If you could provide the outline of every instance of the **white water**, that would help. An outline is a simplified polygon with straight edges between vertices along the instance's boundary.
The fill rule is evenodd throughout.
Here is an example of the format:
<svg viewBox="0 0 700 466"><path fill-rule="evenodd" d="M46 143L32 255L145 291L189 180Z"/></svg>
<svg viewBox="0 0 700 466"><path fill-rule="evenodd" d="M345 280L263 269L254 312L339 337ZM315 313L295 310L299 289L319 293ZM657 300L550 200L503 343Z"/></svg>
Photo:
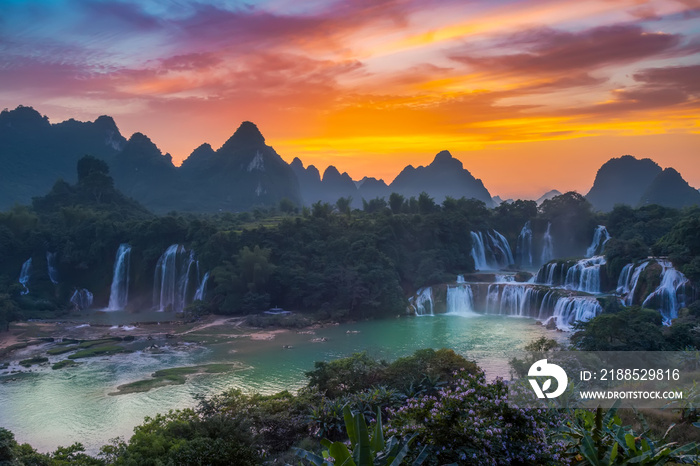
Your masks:
<svg viewBox="0 0 700 466"><path fill-rule="evenodd" d="M494 284L489 286L487 300L486 312L490 314L495 314L524 317L538 317L531 311L533 310L532 303L536 303L537 297L537 290L528 285L520 284L510 284L502 285Z"/></svg>
<svg viewBox="0 0 700 466"><path fill-rule="evenodd" d="M193 300L197 300L204 301L206 296L206 287L209 276L209 272L206 272L203 278L201 283L197 289L194 296Z"/></svg>
<svg viewBox="0 0 700 466"><path fill-rule="evenodd" d="M594 257L592 256L603 254L605 245L611 238L605 226L601 225L598 225L595 230L592 242L588 249L587 248L586 257Z"/></svg>
<svg viewBox="0 0 700 466"><path fill-rule="evenodd" d="M127 244L121 244L118 249L116 255L109 301L108 310L112 311L125 309L128 302L130 258L131 247Z"/></svg>
<svg viewBox="0 0 700 466"><path fill-rule="evenodd" d="M531 222L528 220L522 228L517 240L516 251L516 255L521 266L533 266L532 243L532 235Z"/></svg>
<svg viewBox="0 0 700 466"><path fill-rule="evenodd" d="M83 310L87 309L91 307L93 303L93 294L89 290L85 289L76 289L70 299L70 302L79 310Z"/></svg>
<svg viewBox="0 0 700 466"><path fill-rule="evenodd" d="M490 230L485 232L470 232L472 243L471 255L474 261L476 270L496 270L507 266L514 263L514 259L508 242L505 237L495 230Z"/></svg>
<svg viewBox="0 0 700 466"><path fill-rule="evenodd" d="M46 255L48 274L50 281L54 284L58 284L58 272L56 267L55 262L56 253L51 253L47 251Z"/></svg>
<svg viewBox="0 0 700 466"><path fill-rule="evenodd" d="M457 277L457 281L456 281L458 284L465 283L465 280L463 275L458 275Z"/></svg>
<svg viewBox="0 0 700 466"><path fill-rule="evenodd" d="M415 297L412 301L412 304L415 310L416 316L434 315L434 309L432 293L432 287L426 287L418 290L418 291Z"/></svg>
<svg viewBox="0 0 700 466"><path fill-rule="evenodd" d="M571 330L574 323L578 321L586 322L602 312L602 308L596 299L588 297L575 297L563 297L558 299L555 305L552 319L555 319L557 328L567 331Z"/></svg>
<svg viewBox="0 0 700 466"><path fill-rule="evenodd" d="M476 315L474 311L473 297L472 288L468 285L460 285L453 287L448 287L446 295L447 307L447 314L467 316L472 316Z"/></svg>
<svg viewBox="0 0 700 466"><path fill-rule="evenodd" d="M554 254L553 239L550 232L551 228L551 222L548 222L546 230L544 234L543 241L543 246L541 256L541 263L545 264L554 259Z"/></svg>
<svg viewBox="0 0 700 466"><path fill-rule="evenodd" d="M685 306L685 285L689 283L688 279L679 271L674 268L669 260L656 260L663 268L661 276L661 283L644 301L642 306L656 308L661 314L666 325L670 325L672 320L678 317L678 310Z"/></svg>
<svg viewBox="0 0 700 466"><path fill-rule="evenodd" d="M30 279L31 273L32 262L32 258L30 258L23 263L20 274L19 279L19 283L25 288L20 294L25 295L29 293L28 283Z"/></svg>
<svg viewBox="0 0 700 466"><path fill-rule="evenodd" d="M188 304L197 299L204 299L209 272L200 280L199 262L195 258L194 250L188 252L182 245L172 244L163 254L157 262L154 274L153 307L159 311L167 311L182 312Z"/></svg>
<svg viewBox="0 0 700 466"><path fill-rule="evenodd" d="M602 265L606 264L605 256L596 256L588 259L579 260L575 265L571 266L568 270L565 278L564 287L568 289L592 293L601 293L601 283L600 270Z"/></svg>
<svg viewBox="0 0 700 466"><path fill-rule="evenodd" d="M636 266L632 263L625 265L619 278L617 288L617 293L621 296L621 300L624 305L629 306L633 304L635 293L639 278L643 270L649 265L650 261L646 261Z"/></svg>

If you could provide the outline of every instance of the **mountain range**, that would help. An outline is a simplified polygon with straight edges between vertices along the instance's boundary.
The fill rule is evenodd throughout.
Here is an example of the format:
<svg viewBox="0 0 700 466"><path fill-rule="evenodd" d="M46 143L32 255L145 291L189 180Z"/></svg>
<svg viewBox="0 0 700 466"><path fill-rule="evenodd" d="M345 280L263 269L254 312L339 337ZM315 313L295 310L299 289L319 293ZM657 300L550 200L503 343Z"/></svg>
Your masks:
<svg viewBox="0 0 700 466"><path fill-rule="evenodd" d="M217 151L206 143L197 147L179 167L175 166L170 155L164 154L145 134L135 133L127 141L111 117L102 115L93 122L81 122L71 119L55 125L31 107L21 106L0 112L0 210L5 210L17 203L28 204L34 196L45 195L58 179L74 183L77 160L87 154L103 160L108 164L117 189L157 213L172 211L208 212L249 210L261 206L276 206L284 198L298 206L310 205L318 201L334 203L341 197L351 198L352 207L361 207L363 202L397 193L409 199L425 191L439 203L447 197L477 199L492 207L501 203L500 197L493 198L481 180L476 178L446 150L439 152L428 166L406 166L388 186L383 180L369 177L356 181L332 165L322 173L313 165L305 166L298 157L288 164L268 144L254 123L245 121ZM638 160L629 155L606 162L600 169L587 198L597 210L610 210L617 202L635 206L654 203L676 207L700 203L700 193L689 186L678 172L669 167L665 170L649 159ZM559 193L553 190L543 195L540 201Z"/></svg>

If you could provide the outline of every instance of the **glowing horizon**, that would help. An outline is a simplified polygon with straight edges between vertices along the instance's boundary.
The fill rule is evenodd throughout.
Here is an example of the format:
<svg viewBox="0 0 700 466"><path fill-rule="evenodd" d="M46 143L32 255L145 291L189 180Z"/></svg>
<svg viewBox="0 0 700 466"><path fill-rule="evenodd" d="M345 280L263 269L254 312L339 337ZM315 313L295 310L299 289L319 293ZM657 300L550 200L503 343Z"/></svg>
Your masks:
<svg viewBox="0 0 700 466"><path fill-rule="evenodd" d="M137 131L146 134L179 165L198 145L207 142L218 149L243 120L253 121L276 151L289 163L295 156L323 172L329 164L357 179L367 176L384 179L388 184L406 165L427 165L440 150L449 150L495 196L506 198L536 198L550 189L588 191L599 167L610 158L628 154L677 169L692 186L700 188L700 4L692 0L658 0L641 4L633 0L438 2L428 5L416 0L389 0L381 2L294 2L273 0L248 4L180 2L164 6L163 2L127 0L13 0L4 7L0 41L0 95L5 107L32 106L55 122L70 118L93 120L104 113L113 117L125 137Z"/></svg>

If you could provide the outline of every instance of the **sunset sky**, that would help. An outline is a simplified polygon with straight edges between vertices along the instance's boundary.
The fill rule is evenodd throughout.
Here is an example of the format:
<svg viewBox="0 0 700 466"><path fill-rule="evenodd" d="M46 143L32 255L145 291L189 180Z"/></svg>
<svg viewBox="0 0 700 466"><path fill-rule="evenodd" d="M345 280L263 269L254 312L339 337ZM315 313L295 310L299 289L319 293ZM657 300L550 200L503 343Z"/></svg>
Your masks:
<svg viewBox="0 0 700 466"><path fill-rule="evenodd" d="M627 1L623 0L492 1L364 0L347 2L274 0L260 2L111 0L0 0L0 107L32 106L55 123L70 118L89 121L103 114L112 115L125 137L137 131L147 135L178 164L204 141L218 149L243 120L255 121L271 146L288 162L296 156L323 171L331 163L357 180L366 175L391 181L405 165L427 165L440 150L447 149L496 196L533 198L550 189L588 191L600 164L624 154L652 158L663 167L673 166L696 188L700 187L700 0Z"/></svg>

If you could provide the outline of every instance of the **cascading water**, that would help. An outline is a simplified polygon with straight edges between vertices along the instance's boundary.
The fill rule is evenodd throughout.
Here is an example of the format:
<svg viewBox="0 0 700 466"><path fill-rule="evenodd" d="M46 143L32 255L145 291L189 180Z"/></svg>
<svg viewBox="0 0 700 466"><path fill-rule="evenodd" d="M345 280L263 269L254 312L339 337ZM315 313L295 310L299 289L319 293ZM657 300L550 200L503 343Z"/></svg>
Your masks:
<svg viewBox="0 0 700 466"><path fill-rule="evenodd" d="M550 262L550 263L543 265L535 276L534 282L540 284L551 286L555 286L562 285L565 281L565 267L564 263L558 262Z"/></svg>
<svg viewBox="0 0 700 466"><path fill-rule="evenodd" d="M204 301L206 294L206 287L209 276L209 272L206 272L200 284L195 293L193 300L197 300Z"/></svg>
<svg viewBox="0 0 700 466"><path fill-rule="evenodd" d="M194 250L187 252L183 245L172 244L158 260L154 274L153 305L158 311L167 311L182 312L189 303L196 299L203 299L207 280L209 276L208 271L202 281L199 276L199 263L195 258Z"/></svg>
<svg viewBox="0 0 700 466"><path fill-rule="evenodd" d="M130 259L131 246L127 244L121 244L118 249L116 254L108 308L111 311L125 309L128 302Z"/></svg>
<svg viewBox="0 0 700 466"><path fill-rule="evenodd" d="M418 290L416 295L412 302L415 312L416 316L434 315L434 309L432 291L432 287L426 287Z"/></svg>
<svg viewBox="0 0 700 466"><path fill-rule="evenodd" d="M471 315L475 315L473 307L473 295L471 287L468 285L459 285L452 287L448 287L446 292L447 310L447 314L452 314L466 316Z"/></svg>
<svg viewBox="0 0 700 466"><path fill-rule="evenodd" d="M90 308L93 302L93 294L89 290L85 289L76 289L70 299L70 301L74 306L77 310L84 310Z"/></svg>
<svg viewBox="0 0 700 466"><path fill-rule="evenodd" d="M495 284L489 286L487 300L487 305L486 312L490 314L496 314L514 316L522 316L535 317L533 310L537 309L537 305L538 290L530 286L519 284L511 284L501 285Z"/></svg>
<svg viewBox="0 0 700 466"><path fill-rule="evenodd" d="M531 222L528 220L522 228L517 240L516 253L517 263L523 266L533 266L532 241L532 235Z"/></svg>
<svg viewBox="0 0 700 466"><path fill-rule="evenodd" d="M544 234L543 241L543 246L541 256L541 263L545 264L554 259L554 254L553 239L551 235L551 222L548 222L546 230Z"/></svg>
<svg viewBox="0 0 700 466"><path fill-rule="evenodd" d="M601 225L598 225L595 230L592 242L588 249L587 248L586 257L591 257L603 254L605 245L611 238L605 226Z"/></svg>
<svg viewBox="0 0 700 466"><path fill-rule="evenodd" d="M23 263L20 274L19 279L19 283L25 288L20 294L25 295L29 293L28 284L31 276L32 262L32 258L30 258Z"/></svg>
<svg viewBox="0 0 700 466"><path fill-rule="evenodd" d="M565 331L570 331L574 323L578 321L584 322L593 318L602 312L602 308L596 299L589 297L572 296L568 297L562 297L558 299L554 307L554 312L551 319L555 321L556 327Z"/></svg>
<svg viewBox="0 0 700 466"><path fill-rule="evenodd" d="M640 275L649 264L649 260L638 265L630 264L625 265L620 275L617 286L617 293L621 296L621 300L624 305L629 306L633 304L637 285Z"/></svg>
<svg viewBox="0 0 700 466"><path fill-rule="evenodd" d="M508 243L504 236L495 230L490 230L485 232L470 232L472 243L471 255L474 261L476 270L492 270L502 268L514 263L512 252Z"/></svg>
<svg viewBox="0 0 700 466"><path fill-rule="evenodd" d="M459 284L466 283L463 275L458 275L457 277L457 281L455 281Z"/></svg>
<svg viewBox="0 0 700 466"><path fill-rule="evenodd" d="M660 284L644 301L642 306L658 309L663 318L664 324L670 325L672 320L678 317L678 310L685 306L685 286L690 282L681 272L675 269L670 261L658 259L657 263L663 267Z"/></svg>
<svg viewBox="0 0 700 466"><path fill-rule="evenodd" d="M58 284L58 272L55 263L56 253L51 253L47 251L46 254L47 265L48 271L48 275L50 279L53 284Z"/></svg>
<svg viewBox="0 0 700 466"><path fill-rule="evenodd" d="M582 259L568 269L566 275L564 282L564 288L591 293L601 293L601 278L600 274L602 265L606 263L605 256L596 256L588 259Z"/></svg>

